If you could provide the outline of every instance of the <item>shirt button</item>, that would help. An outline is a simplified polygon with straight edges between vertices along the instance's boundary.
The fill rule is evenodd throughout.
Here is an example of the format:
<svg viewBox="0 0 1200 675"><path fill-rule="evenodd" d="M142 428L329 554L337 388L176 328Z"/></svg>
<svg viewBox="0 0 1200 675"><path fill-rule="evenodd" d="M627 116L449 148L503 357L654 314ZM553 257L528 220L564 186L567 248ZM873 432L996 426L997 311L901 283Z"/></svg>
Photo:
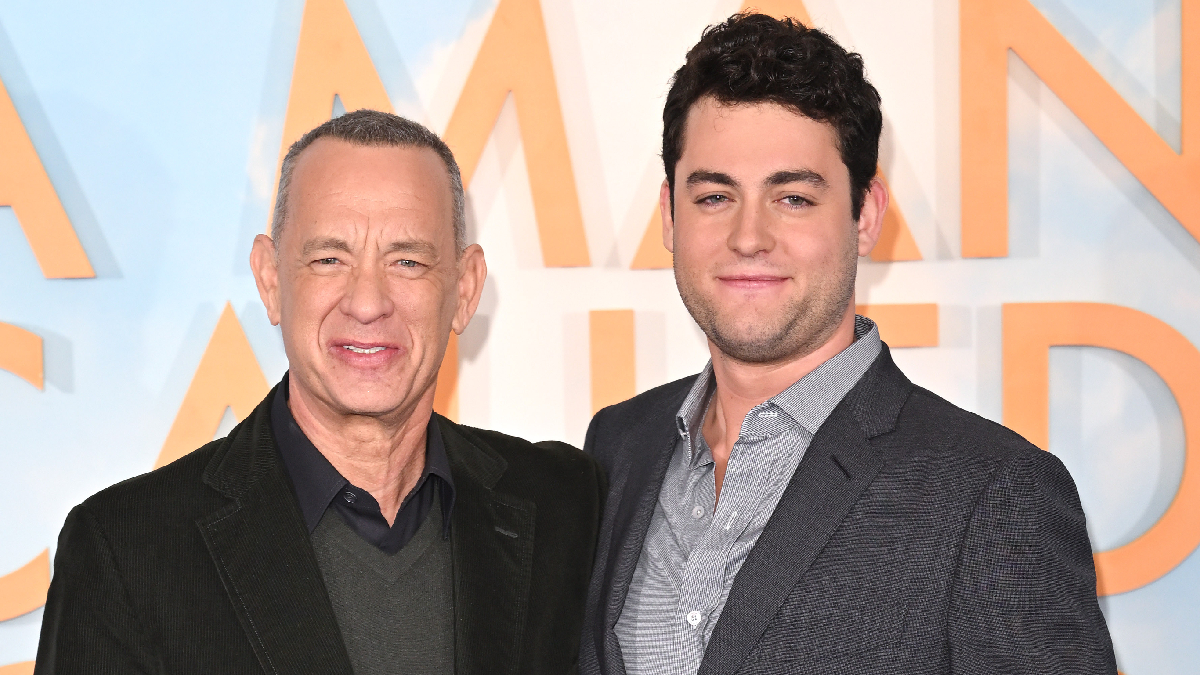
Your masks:
<svg viewBox="0 0 1200 675"><path fill-rule="evenodd" d="M697 627L700 622L702 618L702 614L698 611L693 610L686 615L687 622L693 627Z"/></svg>
<svg viewBox="0 0 1200 675"><path fill-rule="evenodd" d="M695 505L692 511L692 516L697 519L704 517L705 512L703 507L699 505Z"/></svg>
<svg viewBox="0 0 1200 675"><path fill-rule="evenodd" d="M344 500L348 503L353 504L357 499L357 495L351 492L347 491L343 495Z"/></svg>

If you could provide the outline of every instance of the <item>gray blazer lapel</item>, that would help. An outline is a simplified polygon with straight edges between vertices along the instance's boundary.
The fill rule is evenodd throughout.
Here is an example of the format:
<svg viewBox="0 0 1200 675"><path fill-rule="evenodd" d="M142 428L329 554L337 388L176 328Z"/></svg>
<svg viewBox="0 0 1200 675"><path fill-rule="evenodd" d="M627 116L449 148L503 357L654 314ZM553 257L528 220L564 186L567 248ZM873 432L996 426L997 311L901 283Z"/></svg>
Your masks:
<svg viewBox="0 0 1200 675"><path fill-rule="evenodd" d="M615 631L658 499L662 484L679 436L674 418L690 388L692 378L672 397L664 402L638 425L622 437L626 446L618 455L629 460L617 465L622 467L621 475L609 476L610 484L622 483L612 522L612 533L601 587L609 590L602 612L602 644L597 645L599 657L604 664L604 671L616 675L624 675L623 657Z"/></svg>
<svg viewBox="0 0 1200 675"><path fill-rule="evenodd" d="M453 475L456 495L451 528L455 598L456 673L465 674L515 673L521 661L520 648L525 627L533 561L536 508L532 502L492 490L507 466L505 460L478 441L461 433L456 426L439 419Z"/></svg>
<svg viewBox="0 0 1200 675"><path fill-rule="evenodd" d="M886 344L877 359L852 391L839 404L818 431L757 542L734 580L725 606L706 649L698 675L724 675L736 672L790 593L829 541L830 537L884 465L882 456L870 446L869 439L894 429L900 411L913 386L894 364Z"/></svg>
<svg viewBox="0 0 1200 675"><path fill-rule="evenodd" d="M232 435L228 451L215 456L203 479L232 498L232 504L196 521L235 612L265 672L282 675L293 673L351 673L351 667L309 538L287 478L277 457L269 421L270 395Z"/></svg>

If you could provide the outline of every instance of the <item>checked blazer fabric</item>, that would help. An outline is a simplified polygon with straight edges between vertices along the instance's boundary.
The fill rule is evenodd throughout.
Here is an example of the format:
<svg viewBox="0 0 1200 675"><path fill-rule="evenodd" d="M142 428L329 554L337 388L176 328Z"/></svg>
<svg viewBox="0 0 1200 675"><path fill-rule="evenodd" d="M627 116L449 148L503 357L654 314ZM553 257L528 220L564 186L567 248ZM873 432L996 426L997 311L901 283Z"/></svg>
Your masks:
<svg viewBox="0 0 1200 675"><path fill-rule="evenodd" d="M762 533L736 577L698 669L702 675L811 673L832 674L962 675L1116 673L1112 644L1097 602L1092 554L1075 485L1060 461L1005 428L960 409L912 383L896 368L886 344L872 365L817 432ZM623 655L615 630L677 436L675 417L695 377L668 384L598 412L589 429L584 447L608 473L609 487L587 602L580 656L581 674L625 675Z"/></svg>

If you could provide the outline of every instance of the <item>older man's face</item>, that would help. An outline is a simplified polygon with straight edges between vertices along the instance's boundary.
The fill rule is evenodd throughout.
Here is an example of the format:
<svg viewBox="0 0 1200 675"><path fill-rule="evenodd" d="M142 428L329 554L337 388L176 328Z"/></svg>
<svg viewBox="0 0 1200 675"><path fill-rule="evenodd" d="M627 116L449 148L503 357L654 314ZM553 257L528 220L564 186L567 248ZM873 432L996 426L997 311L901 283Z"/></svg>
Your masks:
<svg viewBox="0 0 1200 675"><path fill-rule="evenodd" d="M405 147L364 147L329 138L318 139L299 156L292 177L288 216L272 261L259 260L272 243L263 236L256 244L255 271L271 321L281 326L294 393L298 388L309 400L337 414L379 416L410 413L419 400L429 402L451 330L462 332L475 308L483 280L482 253L476 246L456 257L451 189L447 170L439 157L430 149Z"/></svg>

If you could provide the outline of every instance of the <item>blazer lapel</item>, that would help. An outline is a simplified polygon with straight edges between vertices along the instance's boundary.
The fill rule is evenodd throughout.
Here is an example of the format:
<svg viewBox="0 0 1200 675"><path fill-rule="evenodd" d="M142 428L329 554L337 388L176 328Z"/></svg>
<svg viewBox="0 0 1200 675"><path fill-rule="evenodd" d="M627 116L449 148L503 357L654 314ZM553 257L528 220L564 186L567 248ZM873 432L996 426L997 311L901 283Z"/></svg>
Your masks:
<svg viewBox="0 0 1200 675"><path fill-rule="evenodd" d="M322 672L351 674L351 667L306 529L289 482L278 457L270 427L270 404L274 391L231 436L227 451L216 454L205 473L204 481L231 497L231 504L197 521L235 612L265 672L278 674Z"/></svg>
<svg viewBox="0 0 1200 675"><path fill-rule="evenodd" d="M533 560L536 508L531 502L492 489L507 467L505 460L477 439L462 433L458 426L438 417L452 471L456 495L451 521L454 584L456 672L461 674L486 673L515 673L520 663Z"/></svg>
<svg viewBox="0 0 1200 675"><path fill-rule="evenodd" d="M872 449L867 438L892 429L900 409L912 386L892 362L886 345L879 358L819 429L757 542L735 578L726 603L707 646L697 675L728 675L737 671L789 594L829 541L830 537L884 465L881 455Z"/></svg>
<svg viewBox="0 0 1200 675"><path fill-rule="evenodd" d="M645 425L627 436L628 442L649 450L632 453L620 498L614 515L612 540L607 563L604 567L605 578L602 587L610 589L603 614L604 645L600 652L607 663L607 672L624 674L623 657L614 629L624 607L631 581L639 559L664 479L679 437L674 417L689 390L684 388L681 394L671 400L655 415L649 416Z"/></svg>

